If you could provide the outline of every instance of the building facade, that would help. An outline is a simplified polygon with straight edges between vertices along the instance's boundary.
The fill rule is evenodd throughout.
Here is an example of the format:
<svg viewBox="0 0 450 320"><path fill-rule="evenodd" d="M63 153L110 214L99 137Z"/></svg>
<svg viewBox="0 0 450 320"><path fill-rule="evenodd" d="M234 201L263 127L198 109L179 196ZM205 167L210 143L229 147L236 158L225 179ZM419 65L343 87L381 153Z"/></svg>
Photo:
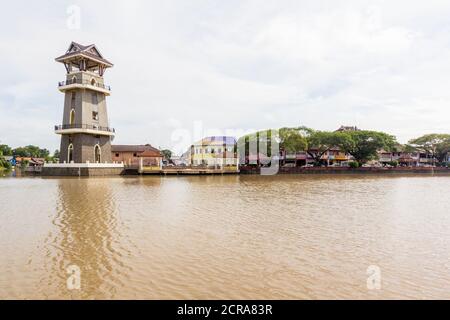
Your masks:
<svg viewBox="0 0 450 320"><path fill-rule="evenodd" d="M189 164L193 166L221 167L228 166L238 166L238 160L236 148L236 140L234 137L224 136L212 136L204 138L190 146L189 157Z"/></svg>
<svg viewBox="0 0 450 320"><path fill-rule="evenodd" d="M149 144L144 145L111 145L111 157L114 162L123 162L125 166L132 167L138 167L142 161L144 165L155 166L161 167L162 165L163 156L160 151Z"/></svg>

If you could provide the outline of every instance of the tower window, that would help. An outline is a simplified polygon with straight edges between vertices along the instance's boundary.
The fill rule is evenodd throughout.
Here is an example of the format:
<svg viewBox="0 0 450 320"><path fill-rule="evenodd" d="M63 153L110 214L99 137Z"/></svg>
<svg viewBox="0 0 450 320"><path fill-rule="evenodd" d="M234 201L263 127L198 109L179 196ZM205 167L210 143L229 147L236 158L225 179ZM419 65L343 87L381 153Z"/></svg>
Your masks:
<svg viewBox="0 0 450 320"><path fill-rule="evenodd" d="M71 163L73 160L73 144L71 144L73 143L69 144L68 149L68 153L67 157L68 163Z"/></svg>
<svg viewBox="0 0 450 320"><path fill-rule="evenodd" d="M94 149L94 154L95 162L100 163L101 161L101 151L99 145L97 144Z"/></svg>
<svg viewBox="0 0 450 320"><path fill-rule="evenodd" d="M98 112L94 111L92 113L92 119L98 121L99 119L99 117Z"/></svg>
<svg viewBox="0 0 450 320"><path fill-rule="evenodd" d="M92 104L97 105L98 103L98 99L97 94L96 92L92 92Z"/></svg>
<svg viewBox="0 0 450 320"><path fill-rule="evenodd" d="M69 122L70 126L73 126L75 122L75 110L73 109L71 109L69 118Z"/></svg>
<svg viewBox="0 0 450 320"><path fill-rule="evenodd" d="M71 107L74 108L75 106L76 92L72 92L71 95Z"/></svg>

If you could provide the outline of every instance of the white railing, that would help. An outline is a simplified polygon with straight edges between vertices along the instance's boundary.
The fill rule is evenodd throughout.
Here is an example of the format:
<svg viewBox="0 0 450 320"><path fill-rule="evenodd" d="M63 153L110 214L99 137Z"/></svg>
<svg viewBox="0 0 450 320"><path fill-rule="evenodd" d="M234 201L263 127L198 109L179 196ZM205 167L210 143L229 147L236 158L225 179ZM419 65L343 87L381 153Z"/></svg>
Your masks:
<svg viewBox="0 0 450 320"><path fill-rule="evenodd" d="M92 163L88 162L84 163L76 163L72 162L70 163L46 163L45 162L44 167L51 168L123 168L124 166L123 162L119 163Z"/></svg>

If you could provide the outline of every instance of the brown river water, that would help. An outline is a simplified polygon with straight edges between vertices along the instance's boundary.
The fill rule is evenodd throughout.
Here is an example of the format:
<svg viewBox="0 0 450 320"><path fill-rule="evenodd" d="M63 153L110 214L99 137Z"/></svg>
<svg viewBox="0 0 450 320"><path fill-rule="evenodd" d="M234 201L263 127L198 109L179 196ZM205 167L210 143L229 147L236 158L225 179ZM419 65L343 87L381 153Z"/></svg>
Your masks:
<svg viewBox="0 0 450 320"><path fill-rule="evenodd" d="M282 299L323 299L450 298L450 176L317 176L285 175L281 176L228 176L77 178L0 178L0 299ZM77 266L79 270L79 289L68 286L68 266ZM376 287L367 284L374 266L378 269Z"/></svg>

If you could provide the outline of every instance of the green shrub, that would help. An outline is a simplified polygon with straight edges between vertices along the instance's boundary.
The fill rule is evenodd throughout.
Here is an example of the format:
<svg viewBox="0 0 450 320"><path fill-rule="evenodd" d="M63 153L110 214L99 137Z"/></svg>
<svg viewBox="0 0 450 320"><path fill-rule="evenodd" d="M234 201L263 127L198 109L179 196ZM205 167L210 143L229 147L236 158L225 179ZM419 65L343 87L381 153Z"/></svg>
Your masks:
<svg viewBox="0 0 450 320"><path fill-rule="evenodd" d="M21 167L20 165L21 169L24 169L28 167L29 161L27 160L25 160L21 162Z"/></svg>
<svg viewBox="0 0 450 320"><path fill-rule="evenodd" d="M390 161L388 164L393 167L397 167L399 165L398 161L394 160L395 161Z"/></svg>
<svg viewBox="0 0 450 320"><path fill-rule="evenodd" d="M349 162L349 167L352 168L357 168L359 167L359 163L355 161L351 161L353 162Z"/></svg>
<svg viewBox="0 0 450 320"><path fill-rule="evenodd" d="M3 168L7 170L10 170L12 166L10 162L5 160L4 158L0 158L0 168Z"/></svg>

